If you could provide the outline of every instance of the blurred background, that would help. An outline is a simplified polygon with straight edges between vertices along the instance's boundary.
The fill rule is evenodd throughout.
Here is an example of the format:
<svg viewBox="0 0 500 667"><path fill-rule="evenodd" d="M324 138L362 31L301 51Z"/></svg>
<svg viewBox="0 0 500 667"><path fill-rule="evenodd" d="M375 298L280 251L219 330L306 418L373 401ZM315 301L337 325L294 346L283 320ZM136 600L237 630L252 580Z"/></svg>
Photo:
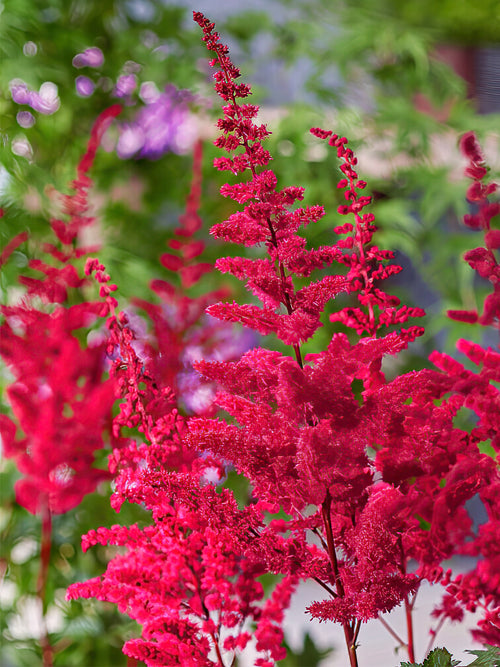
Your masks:
<svg viewBox="0 0 500 667"><path fill-rule="evenodd" d="M437 346L453 354L455 341L468 333L467 325L445 320L445 309L472 309L487 285L473 284L473 273L460 257L477 242L460 223L468 208L457 141L461 133L474 129L482 143L494 178L500 171L500 5L497 0L343 0L202 0L198 2L157 0L4 0L0 5L0 205L6 213L0 220L0 241L3 247L18 233L29 230L30 242L14 252L0 279L1 302L10 303L20 296L16 280L50 235L48 220L54 213L54 191L67 193L97 114L115 101L125 105L122 115L106 136L93 169L92 209L97 218L90 239L102 244L100 258L119 287L118 297L123 306L132 296L153 299L148 283L155 277L176 281L158 261L183 211L191 179L192 149L198 138L204 141L202 216L206 230L234 211L231 203L217 194L226 177L212 168L214 123L219 114L205 49L190 14L197 9L213 19L254 94L272 134L268 145L280 185L306 186L306 203L323 203L328 215L307 235L314 246L332 241L331 228L338 224L337 157L309 135L309 126L324 126L348 137L359 158L359 172L373 195L379 246L397 251L396 261L406 268L391 287L407 304L426 307L426 334L399 362L393 372L426 366L428 353ZM136 629L111 606L63 602L67 584L102 572L109 554L103 546L81 556L79 536L96 524L110 525L117 520L108 503L109 489L104 486L73 511L57 517L49 606L45 611L60 651L55 664L67 667L125 665L120 646ZM38 521L15 503L12 487L18 473L3 459L0 471L0 568L5 575L0 595L3 667L41 664L37 642L39 610L33 591L40 546ZM313 667L322 656L290 639L297 656L282 664ZM208 273L202 291L227 283L238 299L239 282ZM308 349L326 345L332 331L330 324L307 345ZM146 520L137 509L123 509L120 521ZM221 253L221 245L208 240L207 258L213 260ZM7 371L0 378L3 390L10 380ZM223 248L226 255L242 249Z"/></svg>

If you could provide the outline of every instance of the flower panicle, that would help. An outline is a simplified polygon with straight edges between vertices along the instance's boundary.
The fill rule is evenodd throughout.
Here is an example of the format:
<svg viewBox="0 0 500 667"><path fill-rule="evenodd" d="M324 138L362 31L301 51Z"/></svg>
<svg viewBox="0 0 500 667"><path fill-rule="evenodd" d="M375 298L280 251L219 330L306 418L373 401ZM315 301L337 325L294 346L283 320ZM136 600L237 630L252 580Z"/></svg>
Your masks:
<svg viewBox="0 0 500 667"><path fill-rule="evenodd" d="M393 251L383 250L372 244L374 234L377 230L374 214L363 210L371 204L371 197L361 193L367 186L366 181L360 179L356 168L358 161L352 150L348 146L348 140L330 131L319 128L312 128L311 133L320 139L327 140L330 146L337 149L337 156L341 161L340 169L342 176L336 187L343 189L346 203L338 206L337 212L342 216L354 215L354 225L348 222L335 228L336 234L349 236L337 242L337 247L346 249L337 260L348 268L346 289L357 294L361 308L347 307L331 315L330 320L354 329L358 335L373 336L385 328L406 323L410 318L423 317L426 313L420 308L401 307L399 298L387 294L378 287L379 282L402 271L402 267L395 264L387 265L387 261L394 258ZM423 334L424 328L417 326L412 326L403 332L408 342Z"/></svg>
<svg viewBox="0 0 500 667"><path fill-rule="evenodd" d="M110 422L115 389L113 380L105 377L105 343L101 341L82 348L79 339L80 333L114 312L117 302L112 293L117 289L99 260L87 257L83 276L72 263L88 255L91 249L76 246L76 239L82 227L93 220L86 215L88 208L88 192L92 182L88 175L104 132L121 109L115 106L104 111L94 123L86 151L77 168L77 177L72 185L74 192L63 197L65 214L70 218L69 223L54 219L51 224L58 243L45 243L42 250L52 258L52 264L37 257L30 260L28 266L43 277L20 276L19 282L26 289L21 303L0 307L4 320L0 328L1 334L0 354L12 371L14 378L7 391L14 419L3 414L0 424L6 457L13 458L23 476L16 484L16 500L33 514L42 512L63 513L77 506L86 494L94 490L99 482L110 477L109 472L92 466L96 452L103 448ZM99 299L68 305L70 289L77 294L82 287L88 284L93 273L99 287ZM1 259L5 260L20 242L28 240L28 233L21 233L7 246Z"/></svg>
<svg viewBox="0 0 500 667"><path fill-rule="evenodd" d="M490 201L490 197L497 191L498 185L494 182L484 182L489 172L479 143L473 132L469 132L461 137L459 144L461 152L468 159L468 164L465 169L465 173L472 181L467 191L467 200L474 205L475 211L464 216L464 224L469 228L483 232L484 238L484 246L467 251L464 257L473 270L493 285L493 292L486 296L482 314L475 310L450 310L446 313L451 319L472 324L476 322L484 326L493 326L500 329L500 265L497 258L500 247L500 229L492 228L491 221L500 215L500 201Z"/></svg>
<svg viewBox="0 0 500 667"><path fill-rule="evenodd" d="M387 295L377 287L378 282L402 270L397 265L385 266L393 254L370 245L375 230L373 214L363 212L372 199L362 193L366 186L356 172L357 159L347 144L347 139L320 128L313 128L310 132L322 139L328 139L342 161L340 187L345 188L346 204L338 208L341 215L355 214L355 222L339 226L334 230L340 235L352 232L347 238L339 238L335 244L317 249L307 249L305 240L298 234L299 229L317 221L324 216L324 207L291 208L304 197L304 189L298 187L278 188L276 176L267 166L271 157L261 144L269 133L265 126L256 124L257 105L240 105L238 99L250 95L250 88L235 84L241 73L231 62L227 47L222 44L213 24L200 13L194 13L194 20L202 27L207 48L216 55L211 64L219 67L215 75L215 89L224 101L224 116L218 123L221 134L214 144L231 155L216 159L215 167L239 175L249 170L250 180L222 186L221 193L244 205L243 209L212 228L211 232L215 237L247 246L266 244L268 257L264 260L251 260L240 257L219 259L216 268L246 281L247 289L262 301L264 308L226 303L211 306L209 313L219 318L240 323L264 334L272 333L294 348L296 359L302 364L300 345L311 337L321 324L320 317L328 301L343 291L358 292L359 308L345 308L330 318L354 329L357 334L373 336L381 329L406 323L410 317L422 317L423 309L400 306L398 298ZM335 261L347 267L347 278L338 276L333 283L331 276L319 281L314 288L296 290L292 275L308 276L315 270L325 268ZM409 342L423 333L422 327L411 326L402 333Z"/></svg>

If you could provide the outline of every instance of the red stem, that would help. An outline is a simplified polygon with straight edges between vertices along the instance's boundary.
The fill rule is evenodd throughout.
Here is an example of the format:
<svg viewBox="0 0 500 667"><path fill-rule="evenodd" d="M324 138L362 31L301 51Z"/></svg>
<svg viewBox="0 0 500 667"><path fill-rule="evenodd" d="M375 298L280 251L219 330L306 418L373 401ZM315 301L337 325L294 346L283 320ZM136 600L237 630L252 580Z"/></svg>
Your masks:
<svg viewBox="0 0 500 667"><path fill-rule="evenodd" d="M426 649L425 656L427 656L431 650L434 643L436 639L437 635L443 626L445 621L446 620L444 616L442 616L438 623L436 627L432 632L430 640L428 645Z"/></svg>
<svg viewBox="0 0 500 667"><path fill-rule="evenodd" d="M327 491L326 497L322 505L322 515L327 539L328 551L334 575L335 584L338 596L342 598L346 596L339 570L332 530L330 509L331 503L331 497L329 491ZM359 624L356 628L356 623L343 622L343 627L350 663L350 667L358 667L356 648L356 640L359 629Z"/></svg>
<svg viewBox="0 0 500 667"><path fill-rule="evenodd" d="M409 603L408 596L405 599L405 607L406 615L407 631L408 641L407 646L409 659L413 664L415 661L414 643L413 620L412 614L413 608L413 603Z"/></svg>
<svg viewBox="0 0 500 667"><path fill-rule="evenodd" d="M213 640L218 660L218 664L222 667L226 667L225 666L220 649L218 641L214 634L215 633L211 633L212 640Z"/></svg>
<svg viewBox="0 0 500 667"><path fill-rule="evenodd" d="M379 615L377 618L385 628L398 643L398 647L396 648L402 647L406 648L407 646L405 642L382 616Z"/></svg>

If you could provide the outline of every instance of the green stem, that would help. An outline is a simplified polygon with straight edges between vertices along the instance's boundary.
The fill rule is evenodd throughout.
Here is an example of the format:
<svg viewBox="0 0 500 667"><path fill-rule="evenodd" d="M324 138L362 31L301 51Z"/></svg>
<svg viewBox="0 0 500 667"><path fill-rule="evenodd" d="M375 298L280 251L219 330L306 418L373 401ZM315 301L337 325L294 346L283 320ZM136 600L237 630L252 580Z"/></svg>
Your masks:
<svg viewBox="0 0 500 667"><path fill-rule="evenodd" d="M42 654L43 667L53 667L53 656L54 652L51 645L45 618L47 604L46 597L46 591L51 552L52 540L52 518L50 508L46 504L42 510L41 552L40 553L40 568L37 583L37 595L40 600L42 605L43 623L43 628L40 643Z"/></svg>

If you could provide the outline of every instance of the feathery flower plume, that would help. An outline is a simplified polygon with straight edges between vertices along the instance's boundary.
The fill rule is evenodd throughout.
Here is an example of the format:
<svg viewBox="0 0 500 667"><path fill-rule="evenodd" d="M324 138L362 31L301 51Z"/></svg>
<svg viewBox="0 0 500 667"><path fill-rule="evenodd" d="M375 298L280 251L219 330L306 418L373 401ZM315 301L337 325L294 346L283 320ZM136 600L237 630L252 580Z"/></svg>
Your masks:
<svg viewBox="0 0 500 667"><path fill-rule="evenodd" d="M224 291L192 298L185 293L213 266L200 260L205 244L194 237L201 227L198 211L201 188L201 143L194 152L193 181L185 212L161 261L166 269L180 276L181 287L163 280L153 280L152 288L162 299L161 305L137 300L134 304L146 312L154 325L151 337L144 343L125 312L109 320L108 354L114 359L112 371L121 397L120 410L113 422L113 434L117 447L110 458L109 470L114 476L113 508L118 511L125 501L138 504L151 512L152 524L144 528L118 525L91 531L81 539L84 550L98 543L122 546L126 552L112 559L103 575L87 582L73 584L68 591L68 599L93 597L118 604L118 608L142 625L141 637L127 641L122 649L130 658L143 661L148 665L225 665L250 642L249 623L257 623L257 650L262 664L284 657L285 651L280 647L282 615L295 584L295 577L286 577L262 608L263 587L257 578L266 572L256 552L253 558L243 554L241 542L248 544L262 523L262 511L251 506L240 511L231 491L214 487L226 476L226 466L220 459L185 445L186 409L202 414L210 413L213 400L213 386L199 378L194 386L189 348L197 346L209 359L215 349L219 358L237 357L241 340L219 349L229 326L202 315L208 303L225 295Z"/></svg>
<svg viewBox="0 0 500 667"><path fill-rule="evenodd" d="M337 212L354 220L333 229L340 238L334 245L309 250L299 230L324 216L323 207L293 208L303 195L302 188L278 188L276 176L267 168L271 157L262 144L269 130L255 122L258 108L240 100L249 97L249 87L236 81L240 77L212 24L200 13L193 14L213 55L215 89L224 102L218 146L230 155L216 160L216 167L249 180L223 186L221 193L245 207L212 229L213 236L246 246L265 245L266 259L235 257L218 259L216 267L246 281L247 288L263 305L224 303L209 307L210 314L225 320L236 321L263 334L273 333L293 349L293 358L267 349L253 349L235 363L198 362L199 372L222 387L216 403L233 417L231 422L203 418L189 421L189 439L195 445L227 460L251 482L255 499L273 513L284 509L289 519L270 524L262 534L290 530L301 556L293 560L261 547L268 570L313 578L330 596L313 604L309 609L311 616L343 625L351 667L357 666L356 643L361 623L403 603L406 610L408 655L414 661L412 612L422 579L437 580L442 576L440 562L461 550L471 538L471 523L464 505L480 488L489 489L498 475L493 461L479 452L476 438L455 427L453 420L459 407L457 397L445 398L455 385L451 374L425 370L387 380L382 370L383 357L399 353L424 330L416 325L403 328L409 318L423 316L421 308L409 308L381 289L380 282L401 269L388 263L394 255L373 245L374 215L364 212L371 199L361 193L367 184L358 177L355 158L345 138L315 127L311 132L337 150L346 202ZM327 349L303 358L300 345L316 332L326 303L343 290L355 295L360 305L341 309L329 318L354 331L359 340L352 343L345 333L334 334ZM346 276L328 274L302 288L294 285L295 276L309 277L314 270L327 268L335 262L347 268ZM417 573L408 570L412 558L420 565ZM320 540L321 550L310 542L313 535Z"/></svg>

